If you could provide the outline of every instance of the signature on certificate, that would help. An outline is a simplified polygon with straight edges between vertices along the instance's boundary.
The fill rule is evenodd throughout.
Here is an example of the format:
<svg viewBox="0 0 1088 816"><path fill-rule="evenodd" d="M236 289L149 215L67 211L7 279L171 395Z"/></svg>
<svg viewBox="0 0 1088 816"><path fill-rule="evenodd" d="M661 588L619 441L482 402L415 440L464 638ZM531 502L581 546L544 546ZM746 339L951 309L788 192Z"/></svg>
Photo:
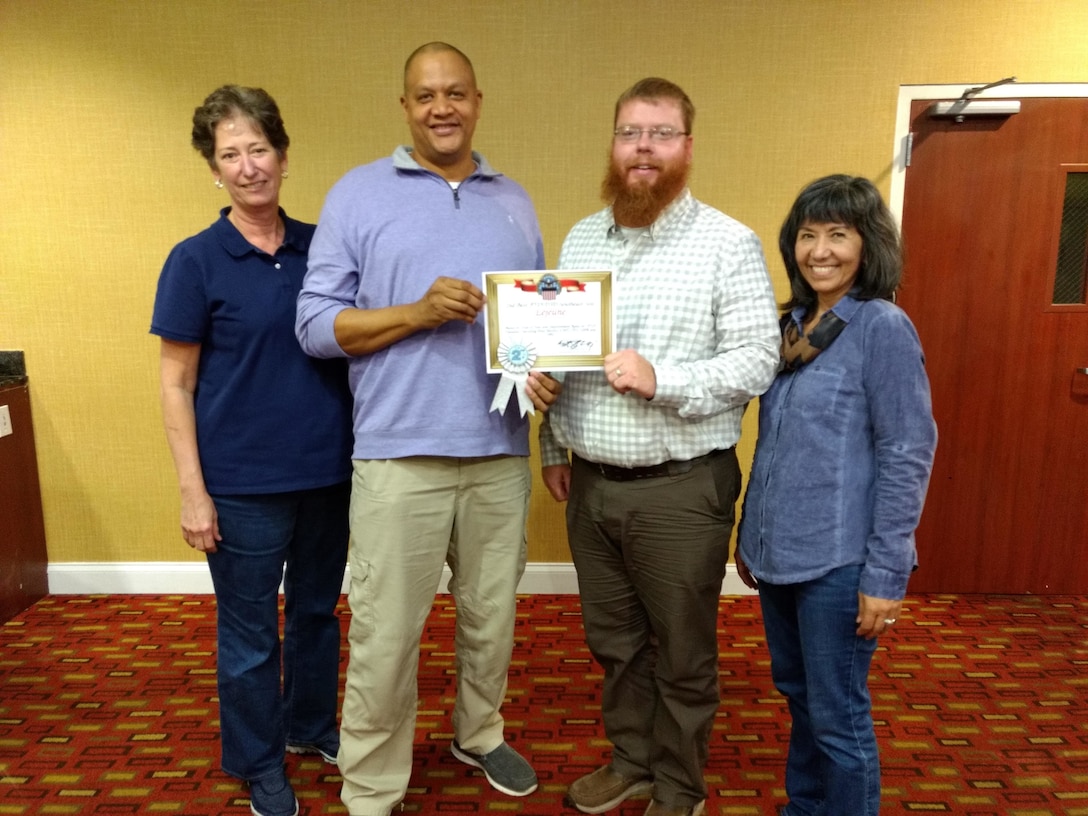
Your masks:
<svg viewBox="0 0 1088 816"><path fill-rule="evenodd" d="M557 345L565 349L573 351L586 348L590 348L595 344L591 339L581 338L570 338L557 341Z"/></svg>

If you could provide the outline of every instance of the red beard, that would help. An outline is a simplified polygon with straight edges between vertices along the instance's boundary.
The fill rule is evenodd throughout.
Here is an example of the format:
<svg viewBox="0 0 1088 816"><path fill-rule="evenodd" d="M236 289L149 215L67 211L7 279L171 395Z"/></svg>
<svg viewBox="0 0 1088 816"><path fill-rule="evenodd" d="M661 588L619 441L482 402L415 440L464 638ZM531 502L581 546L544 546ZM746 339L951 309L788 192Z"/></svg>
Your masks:
<svg viewBox="0 0 1088 816"><path fill-rule="evenodd" d="M639 182L629 184L626 178L626 168L617 167L610 154L607 172L602 184L601 195L603 200L612 206L615 222L621 226L639 228L653 224L664 209L678 197L687 185L689 166L679 163L662 165L658 177L653 183Z"/></svg>

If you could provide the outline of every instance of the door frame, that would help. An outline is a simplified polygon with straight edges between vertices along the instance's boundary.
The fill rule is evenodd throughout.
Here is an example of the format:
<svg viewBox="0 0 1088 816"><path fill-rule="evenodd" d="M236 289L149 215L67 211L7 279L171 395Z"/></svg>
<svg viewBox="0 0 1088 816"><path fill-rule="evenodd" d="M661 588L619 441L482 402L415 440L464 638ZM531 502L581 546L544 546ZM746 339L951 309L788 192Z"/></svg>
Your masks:
<svg viewBox="0 0 1088 816"><path fill-rule="evenodd" d="M900 85L896 110L893 146L893 158L888 205L898 224L902 224L905 185L906 161L909 151L910 112L912 103L917 100L953 100L959 98L966 89L986 84L982 82L970 84ZM1061 98L1065 97L1088 98L1088 83L1013 83L983 90L972 98L981 99Z"/></svg>

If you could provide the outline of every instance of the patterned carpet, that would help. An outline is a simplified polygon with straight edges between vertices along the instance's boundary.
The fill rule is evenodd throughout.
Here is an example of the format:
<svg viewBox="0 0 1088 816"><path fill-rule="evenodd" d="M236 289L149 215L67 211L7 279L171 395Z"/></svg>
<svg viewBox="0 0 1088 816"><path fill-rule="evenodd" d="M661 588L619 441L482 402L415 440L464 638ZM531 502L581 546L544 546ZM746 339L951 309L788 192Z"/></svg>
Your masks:
<svg viewBox="0 0 1088 816"><path fill-rule="evenodd" d="M214 655L214 599L209 596L51 596L0 627L0 814L185 814L249 814L246 788L219 770ZM871 682L884 766L884 814L948 813L975 816L1088 816L1088 597L912 596L893 634L882 639ZM506 713L509 739L534 762L542 786L526 799L511 799L492 791L478 772L459 763L448 752L453 669L453 605L448 595L439 597L431 614L421 658L419 731L407 812L434 814L574 814L561 804L567 783L599 764L605 749L598 720L599 671L584 648L576 597L536 595L522 598ZM783 699L772 689L757 600L746 597L721 599L721 705L712 739L707 813L713 816L762 816L781 803L788 723ZM288 769L304 815L343 813L336 770L311 756L288 756ZM631 801L612 813L641 816L646 803Z"/></svg>

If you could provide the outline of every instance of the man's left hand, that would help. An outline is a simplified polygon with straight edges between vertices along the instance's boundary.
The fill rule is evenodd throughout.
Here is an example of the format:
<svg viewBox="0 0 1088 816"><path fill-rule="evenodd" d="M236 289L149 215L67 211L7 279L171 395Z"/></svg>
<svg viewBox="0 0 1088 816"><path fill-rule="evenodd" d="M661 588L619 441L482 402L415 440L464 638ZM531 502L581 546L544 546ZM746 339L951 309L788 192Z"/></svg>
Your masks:
<svg viewBox="0 0 1088 816"><path fill-rule="evenodd" d="M656 392L656 374L652 364L632 349L625 349L607 355L604 360L604 373L611 387L620 394L632 392L645 399L652 399Z"/></svg>

